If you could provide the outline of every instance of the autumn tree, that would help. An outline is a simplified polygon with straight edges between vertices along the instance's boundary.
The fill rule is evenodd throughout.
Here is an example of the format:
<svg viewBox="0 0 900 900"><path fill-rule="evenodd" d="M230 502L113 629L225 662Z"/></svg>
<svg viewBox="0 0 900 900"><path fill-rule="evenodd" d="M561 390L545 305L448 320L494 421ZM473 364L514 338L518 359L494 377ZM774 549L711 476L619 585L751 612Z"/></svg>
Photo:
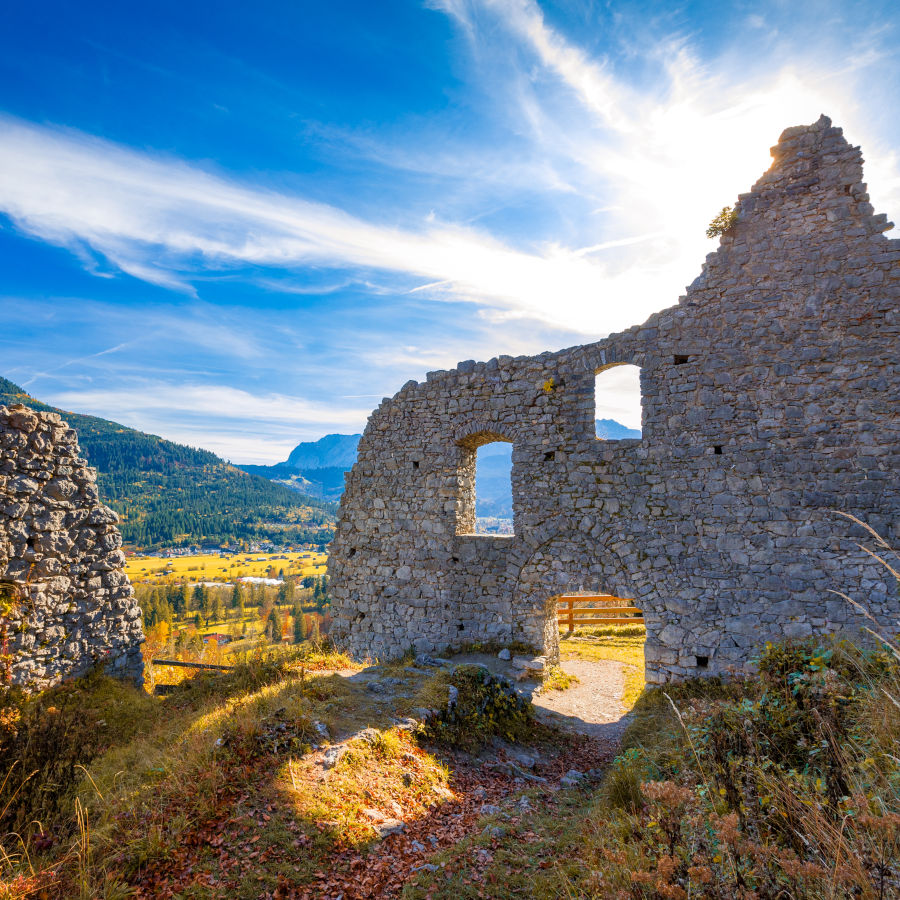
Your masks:
<svg viewBox="0 0 900 900"><path fill-rule="evenodd" d="M299 644L306 640L308 636L308 631L305 617L300 606L295 606L293 610L293 621L294 643Z"/></svg>

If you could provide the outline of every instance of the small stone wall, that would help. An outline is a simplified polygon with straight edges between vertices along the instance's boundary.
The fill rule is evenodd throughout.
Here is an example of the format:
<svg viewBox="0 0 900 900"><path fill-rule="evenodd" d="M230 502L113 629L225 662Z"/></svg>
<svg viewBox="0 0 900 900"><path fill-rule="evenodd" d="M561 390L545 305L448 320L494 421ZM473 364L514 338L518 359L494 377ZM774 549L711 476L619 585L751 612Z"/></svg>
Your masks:
<svg viewBox="0 0 900 900"><path fill-rule="evenodd" d="M861 155L824 116L815 125L785 130L773 152L773 166L737 204L737 221L678 304L650 317L644 324L598 342L538 356L462 363L453 371L430 372L425 383L410 382L372 413L347 483L328 566L335 623L332 632L357 656L391 657L408 649L443 651L469 642L522 640L557 656L556 597L579 589L633 598L647 619L646 674L650 683L747 669L754 650L767 640L842 630L859 639L863 620L832 588L866 602L887 628L900 618L896 583L850 539L864 533L833 512L839 509L855 514L897 545L900 531L900 244L881 235L891 225L873 213L862 179ZM474 536L474 460L477 446L496 439L511 441L515 537ZM623 362L641 366L643 432L640 440L597 440L594 429L596 373Z"/></svg>
<svg viewBox="0 0 900 900"><path fill-rule="evenodd" d="M100 503L93 470L80 458L75 431L54 414L34 411L24 406L0 407L0 602L4 607L0 628L0 639L5 644L3 674L7 681L33 689L45 688L65 678L81 675L101 661L109 673L142 684L143 666L140 649L143 638L140 612L125 572L116 514Z"/></svg>

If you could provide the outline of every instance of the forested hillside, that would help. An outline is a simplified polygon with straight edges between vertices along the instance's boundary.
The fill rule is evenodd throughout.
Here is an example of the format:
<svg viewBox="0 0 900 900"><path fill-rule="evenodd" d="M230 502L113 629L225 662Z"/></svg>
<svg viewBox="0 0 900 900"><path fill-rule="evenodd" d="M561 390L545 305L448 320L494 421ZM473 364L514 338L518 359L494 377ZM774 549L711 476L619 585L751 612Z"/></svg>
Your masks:
<svg viewBox="0 0 900 900"><path fill-rule="evenodd" d="M269 540L281 543L328 543L333 533L335 505L311 498L230 465L211 452L191 448L102 419L58 409L41 402L10 381L0 378L0 404L23 403L35 409L57 412L77 431L83 457L98 470L98 484L102 500L120 513L123 540L139 549L200 543L230 543L243 540Z"/></svg>

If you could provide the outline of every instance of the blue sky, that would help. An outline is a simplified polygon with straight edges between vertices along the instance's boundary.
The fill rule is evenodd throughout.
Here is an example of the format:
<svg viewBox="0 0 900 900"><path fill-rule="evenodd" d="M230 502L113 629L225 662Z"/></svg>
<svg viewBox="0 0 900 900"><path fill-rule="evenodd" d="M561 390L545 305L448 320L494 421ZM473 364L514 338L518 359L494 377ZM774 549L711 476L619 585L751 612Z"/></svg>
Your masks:
<svg viewBox="0 0 900 900"><path fill-rule="evenodd" d="M370 409L408 380L464 359L537 352L597 339L676 302L716 244L703 236L711 216L757 180L782 129L829 114L864 151L875 210L900 216L900 8L890 2L602 3L585 0L450 0L308 3L103 2L6 4L0 39L0 294L0 372L50 403L110 418L245 462L283 460L295 442L362 428ZM635 389L623 380L605 414L634 426Z"/></svg>

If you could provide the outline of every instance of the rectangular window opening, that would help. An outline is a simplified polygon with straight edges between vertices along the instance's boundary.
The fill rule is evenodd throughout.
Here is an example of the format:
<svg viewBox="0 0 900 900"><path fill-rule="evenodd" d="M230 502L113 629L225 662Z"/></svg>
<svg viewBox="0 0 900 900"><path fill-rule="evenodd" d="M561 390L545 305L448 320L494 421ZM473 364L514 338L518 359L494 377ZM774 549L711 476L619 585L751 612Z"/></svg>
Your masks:
<svg viewBox="0 0 900 900"><path fill-rule="evenodd" d="M713 449L714 453L714 455L722 455L723 449L722 445L714 445Z"/></svg>
<svg viewBox="0 0 900 900"><path fill-rule="evenodd" d="M674 354L674 365L681 365L685 364L689 362L689 355L679 354Z"/></svg>
<svg viewBox="0 0 900 900"><path fill-rule="evenodd" d="M705 655L696 655L696 662L697 668L704 669L708 668L709 657Z"/></svg>
<svg viewBox="0 0 900 900"><path fill-rule="evenodd" d="M639 366L629 363L617 363L606 367L595 373L594 394L594 418L595 436L601 441L617 441L625 439L641 439L642 409L641 371Z"/></svg>

